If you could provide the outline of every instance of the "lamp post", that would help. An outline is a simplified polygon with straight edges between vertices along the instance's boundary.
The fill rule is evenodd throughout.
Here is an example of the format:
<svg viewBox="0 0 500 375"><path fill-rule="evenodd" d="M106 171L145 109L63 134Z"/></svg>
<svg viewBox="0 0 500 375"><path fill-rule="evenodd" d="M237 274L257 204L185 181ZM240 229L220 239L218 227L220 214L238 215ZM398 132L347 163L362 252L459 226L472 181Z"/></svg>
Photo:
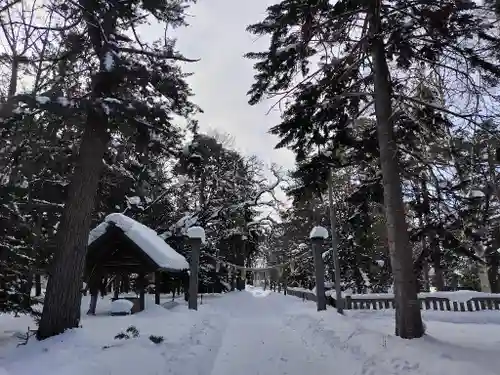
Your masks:
<svg viewBox="0 0 500 375"><path fill-rule="evenodd" d="M202 246L205 242L205 232L203 228L195 226L188 229L187 234L191 248L190 278L189 281L189 291L188 308L191 310L197 310L198 295L199 281L199 267L200 251Z"/></svg>
<svg viewBox="0 0 500 375"><path fill-rule="evenodd" d="M312 249L314 260L315 267L316 289L316 294L317 310L320 311L326 310L326 306L325 285L324 283L325 275L324 265L322 255L323 246L324 240L328 238L328 232L325 228L320 226L315 226L312 230L310 234L310 238L312 245Z"/></svg>

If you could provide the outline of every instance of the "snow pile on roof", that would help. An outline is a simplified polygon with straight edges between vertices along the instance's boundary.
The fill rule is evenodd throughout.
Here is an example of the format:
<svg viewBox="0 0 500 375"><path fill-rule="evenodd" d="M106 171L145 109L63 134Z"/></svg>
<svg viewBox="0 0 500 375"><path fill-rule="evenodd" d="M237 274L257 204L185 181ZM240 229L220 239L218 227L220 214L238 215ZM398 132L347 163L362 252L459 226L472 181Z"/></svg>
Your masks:
<svg viewBox="0 0 500 375"><path fill-rule="evenodd" d="M188 269L189 265L185 258L168 245L163 239L159 237L155 231L136 221L120 213L112 213L106 217L104 222L100 224L89 233L89 245L105 233L109 225L113 224L122 229L126 236L138 246L161 268L173 270L179 270Z"/></svg>
<svg viewBox="0 0 500 375"><path fill-rule="evenodd" d="M329 235L327 229L321 226L316 226L311 230L310 235L310 239L316 238L320 238L327 239Z"/></svg>
<svg viewBox="0 0 500 375"><path fill-rule="evenodd" d="M130 314L133 307L133 302L130 301L126 299L118 299L116 300L111 302L111 313L117 314L118 313L125 313Z"/></svg>
<svg viewBox="0 0 500 375"><path fill-rule="evenodd" d="M188 229L186 235L191 239L200 239L203 244L207 241L206 240L205 232L203 228L199 226L194 226L189 228Z"/></svg>

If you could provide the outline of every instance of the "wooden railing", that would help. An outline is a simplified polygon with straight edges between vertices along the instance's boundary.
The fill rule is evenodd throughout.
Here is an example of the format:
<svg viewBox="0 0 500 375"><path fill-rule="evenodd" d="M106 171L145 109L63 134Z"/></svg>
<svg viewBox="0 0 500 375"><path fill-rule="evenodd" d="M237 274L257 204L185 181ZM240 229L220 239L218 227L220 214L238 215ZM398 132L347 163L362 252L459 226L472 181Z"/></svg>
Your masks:
<svg viewBox="0 0 500 375"><path fill-rule="evenodd" d="M434 297L418 298L421 309L429 310L462 312L469 311L496 310L500 310L500 296L498 297L475 297L465 302L451 301L448 298ZM375 310L390 309L394 308L394 299L390 297L366 298L353 298L348 295L345 299L345 304L344 308L350 310ZM316 301L316 295L311 292L307 292L288 289L287 294L310 301ZM335 298L331 296L327 296L327 303L332 306L336 306Z"/></svg>

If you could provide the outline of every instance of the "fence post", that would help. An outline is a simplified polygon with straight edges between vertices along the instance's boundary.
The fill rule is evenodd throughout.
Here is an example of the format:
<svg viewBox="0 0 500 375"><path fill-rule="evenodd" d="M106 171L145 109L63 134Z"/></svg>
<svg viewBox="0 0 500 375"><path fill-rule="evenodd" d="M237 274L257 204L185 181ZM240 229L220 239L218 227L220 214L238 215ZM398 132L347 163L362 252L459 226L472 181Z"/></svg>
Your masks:
<svg viewBox="0 0 500 375"><path fill-rule="evenodd" d="M345 303L345 308L347 309L351 309L352 307L352 301L351 296L346 296L345 299L346 305Z"/></svg>

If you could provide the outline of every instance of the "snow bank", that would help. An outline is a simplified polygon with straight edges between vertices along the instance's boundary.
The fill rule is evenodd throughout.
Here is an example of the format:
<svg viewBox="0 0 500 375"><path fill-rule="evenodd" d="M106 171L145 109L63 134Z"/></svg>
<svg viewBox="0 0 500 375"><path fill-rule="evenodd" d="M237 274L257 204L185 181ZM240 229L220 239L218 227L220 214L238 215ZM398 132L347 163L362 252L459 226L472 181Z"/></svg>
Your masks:
<svg viewBox="0 0 500 375"><path fill-rule="evenodd" d="M119 300L112 301L111 304L111 313L115 314L119 314L121 313L126 314L130 314L133 307L133 303L130 301L126 299L117 299Z"/></svg>
<svg viewBox="0 0 500 375"><path fill-rule="evenodd" d="M110 316L111 302L109 298L99 299L95 316L86 316L90 297L82 298L82 328L71 330L57 336L38 342L33 338L29 340L28 345L15 347L20 340L12 337L7 331L14 330L25 333L29 324L31 329L37 326L28 317L16 318L0 314L0 368L5 369L8 375L86 375L90 374L103 375L126 375L183 374L183 367L193 359L188 356L196 345L190 343L190 335L200 336L196 332L212 329L201 324L211 310L208 301L200 305L196 314L190 314L182 304L176 308L169 310L154 304L154 296L148 295L146 301L146 309L139 314L120 316ZM139 331L139 338L115 339L116 335L127 330L131 325ZM162 336L164 340L161 344L155 344L149 339L149 335ZM8 335L8 341L1 340Z"/></svg>
<svg viewBox="0 0 500 375"><path fill-rule="evenodd" d="M320 238L327 239L329 235L327 229L321 226L316 226L311 230L310 235L310 239L316 238Z"/></svg>
<svg viewBox="0 0 500 375"><path fill-rule="evenodd" d="M440 375L444 374L465 375L473 374L490 375L498 374L500 363L497 346L500 329L498 313L484 312L497 315L497 324L480 325L463 323L435 322L427 318L427 312L423 312L427 333L422 339L404 340L394 336L394 312L382 311L346 311L346 316L340 316L331 310L320 313L314 311L315 304L308 301L303 309L299 307L290 319L290 323L311 349L322 350L325 346L338 361L342 373L354 373L355 366L362 366L360 372L372 375ZM445 318L449 316L465 316L451 312L435 312ZM355 363L348 364L350 356ZM481 315L482 311L474 314Z"/></svg>
<svg viewBox="0 0 500 375"><path fill-rule="evenodd" d="M169 270L181 270L188 269L189 265L185 258L168 245L163 239L159 237L155 231L140 223L120 213L114 213L107 216L104 222L100 224L90 232L88 243L90 244L105 233L109 225L113 224L122 229L126 236L136 244L161 268Z"/></svg>
<svg viewBox="0 0 500 375"><path fill-rule="evenodd" d="M205 231L202 227L198 226L189 227L186 233L187 236L192 239L200 239L203 245L204 243L205 245L206 239Z"/></svg>

